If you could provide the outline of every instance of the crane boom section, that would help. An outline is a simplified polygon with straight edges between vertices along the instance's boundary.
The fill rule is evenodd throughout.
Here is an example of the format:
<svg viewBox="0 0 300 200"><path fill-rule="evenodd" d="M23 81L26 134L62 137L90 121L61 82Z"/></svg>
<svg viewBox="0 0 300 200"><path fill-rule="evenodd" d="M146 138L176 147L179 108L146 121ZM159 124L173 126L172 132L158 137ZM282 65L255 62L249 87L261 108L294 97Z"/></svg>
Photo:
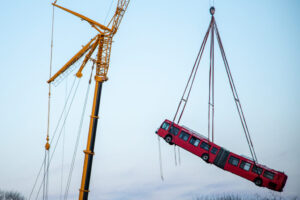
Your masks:
<svg viewBox="0 0 300 200"><path fill-rule="evenodd" d="M78 13L63 7L58 5L54 3L52 3L52 5L57 7L78 17L90 23L92 26L95 25L104 30L107 31L112 32L110 31L112 30L107 27L93 20Z"/></svg>
<svg viewBox="0 0 300 200"><path fill-rule="evenodd" d="M116 10L111 22L109 24L112 22L112 34L115 34L116 33L121 22L125 12L127 9L128 5L130 1L131 0L119 0L118 3Z"/></svg>
<svg viewBox="0 0 300 200"><path fill-rule="evenodd" d="M80 14L58 5L54 3L52 5L57 7L78 17L90 23L91 26L96 29L99 33L87 44L64 65L55 75L48 80L48 83L50 83L65 72L70 67L83 56L86 54L85 58L82 63L81 66L76 74L78 78L82 77L82 71L85 66L89 60L93 60L96 64L95 84L95 88L92 111L88 135L88 139L86 149L84 152L85 154L81 184L79 196L79 200L88 200L88 195L92 168L92 164L94 153L95 140L99 115L98 116L99 111L102 86L103 82L108 80L107 75L109 66L113 37L117 31L130 1L131 0L118 0L117 8L113 16L107 26L103 25ZM97 48L96 59L92 59L91 57L96 50Z"/></svg>
<svg viewBox="0 0 300 200"><path fill-rule="evenodd" d="M97 37L97 39L93 44L92 46L91 44L91 48L90 50L87 54L83 61L81 66L76 74L76 76L80 78L81 76L82 78L82 71L86 64L88 62L96 48L97 48L99 41L99 37Z"/></svg>
<svg viewBox="0 0 300 200"><path fill-rule="evenodd" d="M47 83L49 83L53 82L56 78L62 74L71 66L77 61L90 49L92 45L91 45L93 41L97 38L97 36L93 38L89 43L82 47L82 49L69 60L60 70L47 81Z"/></svg>

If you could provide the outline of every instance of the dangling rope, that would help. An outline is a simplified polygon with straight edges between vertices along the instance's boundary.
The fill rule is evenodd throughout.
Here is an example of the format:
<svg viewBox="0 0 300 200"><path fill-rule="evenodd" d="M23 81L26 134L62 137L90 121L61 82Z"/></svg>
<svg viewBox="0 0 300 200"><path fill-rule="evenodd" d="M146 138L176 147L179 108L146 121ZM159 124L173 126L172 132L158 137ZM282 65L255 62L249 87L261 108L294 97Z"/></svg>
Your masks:
<svg viewBox="0 0 300 200"><path fill-rule="evenodd" d="M160 138L158 135L158 142L159 156L160 171L161 180L164 181L163 172L162 162L161 151Z"/></svg>
<svg viewBox="0 0 300 200"><path fill-rule="evenodd" d="M174 145L174 156L175 166L177 166L177 162L176 149L176 145Z"/></svg>
<svg viewBox="0 0 300 200"><path fill-rule="evenodd" d="M177 147L178 151L178 162L180 166L181 164L181 158L180 153L180 149L181 148Z"/></svg>

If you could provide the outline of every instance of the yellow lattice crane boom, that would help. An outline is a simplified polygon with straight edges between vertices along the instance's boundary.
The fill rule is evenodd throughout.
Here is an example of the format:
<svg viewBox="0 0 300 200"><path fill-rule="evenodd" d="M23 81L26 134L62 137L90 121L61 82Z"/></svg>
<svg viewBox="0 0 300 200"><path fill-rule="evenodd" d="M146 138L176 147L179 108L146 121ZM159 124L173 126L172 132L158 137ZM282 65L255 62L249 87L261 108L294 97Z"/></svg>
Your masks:
<svg viewBox="0 0 300 200"><path fill-rule="evenodd" d="M85 155L82 178L79 197L79 200L87 200L88 196L94 150L95 140L97 127L100 102L102 87L103 82L108 80L107 75L109 67L110 58L112 41L113 37L117 31L119 26L121 22L130 0L118 0L117 7L113 17L110 21L107 26L101 24L80 14L56 4L56 0L53 4L53 6L57 7L80 18L88 23L99 32L95 37L90 40L87 44L83 46L81 50L74 55L62 68L47 81L50 84L65 73L72 65L85 55L85 57L79 69L76 74L78 78L82 77L82 71L86 64L91 58L91 57L97 48L96 60L95 58L96 64L95 87L92 112L90 121L87 145L85 152L84 150Z"/></svg>

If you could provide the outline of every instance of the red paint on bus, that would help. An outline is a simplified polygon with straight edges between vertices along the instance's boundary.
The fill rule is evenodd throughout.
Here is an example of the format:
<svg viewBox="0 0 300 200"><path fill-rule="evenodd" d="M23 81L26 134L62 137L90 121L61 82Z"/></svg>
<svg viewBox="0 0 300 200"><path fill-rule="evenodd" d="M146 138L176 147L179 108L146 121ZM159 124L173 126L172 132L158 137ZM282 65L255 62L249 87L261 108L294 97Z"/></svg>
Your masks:
<svg viewBox="0 0 300 200"><path fill-rule="evenodd" d="M251 159L244 156L239 155L229 151L209 141L205 136L198 133L184 126L180 126L168 120L165 120L157 131L156 133L161 137L165 139L169 144L174 144L200 157L208 163L213 164L223 169L246 179L255 183L257 186L266 187L272 190L281 192L283 189L287 180L287 175L282 172L277 171L269 168L263 165L256 163Z"/></svg>

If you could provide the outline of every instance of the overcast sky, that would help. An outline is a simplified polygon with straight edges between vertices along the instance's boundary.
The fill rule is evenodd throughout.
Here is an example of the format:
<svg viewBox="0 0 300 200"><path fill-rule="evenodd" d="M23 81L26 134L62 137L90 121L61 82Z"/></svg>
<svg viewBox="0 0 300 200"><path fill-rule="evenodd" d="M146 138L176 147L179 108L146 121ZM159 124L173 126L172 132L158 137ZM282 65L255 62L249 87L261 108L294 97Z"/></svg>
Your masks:
<svg viewBox="0 0 300 200"><path fill-rule="evenodd" d="M266 189L256 187L253 183L204 162L199 158L181 149L181 166L175 166L173 147L161 140L164 181L160 179L158 148L158 141L155 131L165 118L172 119L210 20L209 8L210 4L209 0L201 1L197 0L185 1L158 0L146 1L131 0L128 10L114 39L108 76L110 81L104 83L90 189L90 199L114 200L119 199L156 199L189 200L201 195L227 192L256 193L264 195L277 194ZM282 196L299 196L300 174L299 170L300 160L299 136L300 124L299 62L300 42L299 1L295 0L236 1L232 0L222 1L215 0L216 12L215 16L228 60L249 127L259 162L279 171L284 171L289 177ZM0 131L1 135L0 144L0 189L19 191L28 197L44 157L44 150L47 122L47 102L48 86L51 24L52 7L50 1L27 0L2 1L0 26L1 58L0 89ZM250 155L238 116L218 48L216 48L215 103L215 143L239 154ZM64 191L78 129L91 68L90 62L84 70L82 79L53 160L51 165L49 194L51 200L59 199L62 175ZM53 72L57 70L97 33L89 24L61 10L55 9ZM206 49L191 96L181 123L205 135L207 134L208 66L209 55ZM85 15L101 23L108 22L115 9L117 0L115 0L109 13L111 0L58 0L58 4ZM69 195L70 199L77 198L80 185L85 147L92 103L93 87L91 87L81 135ZM52 137L67 94L71 87L74 79L75 70L71 74L52 90L50 139Z"/></svg>

